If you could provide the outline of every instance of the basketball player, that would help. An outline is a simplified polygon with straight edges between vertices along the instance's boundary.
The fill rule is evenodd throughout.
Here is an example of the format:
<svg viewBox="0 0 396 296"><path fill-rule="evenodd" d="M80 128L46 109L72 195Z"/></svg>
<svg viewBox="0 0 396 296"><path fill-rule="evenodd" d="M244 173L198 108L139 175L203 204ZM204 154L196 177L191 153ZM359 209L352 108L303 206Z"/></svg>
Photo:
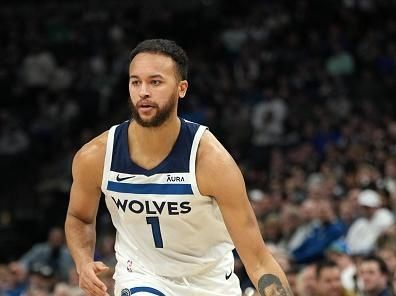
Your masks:
<svg viewBox="0 0 396 296"><path fill-rule="evenodd" d="M236 164L226 150L206 127L185 120L177 116L178 100L187 94L187 57L183 50L172 41L159 39L142 41L132 52L129 73L129 87L133 119L111 128L82 147L75 157L73 163L73 182L65 227L68 245L74 258L79 275L80 287L89 295L108 296L107 288L99 278L99 274L108 268L102 263L93 261L95 242L95 222L101 191L105 194L105 201L117 231L116 244L115 295L204 296L241 296L238 277L233 273L233 258L232 251L235 246L252 281L261 295L292 295L284 273L269 252L263 241L247 197L243 178Z"/></svg>

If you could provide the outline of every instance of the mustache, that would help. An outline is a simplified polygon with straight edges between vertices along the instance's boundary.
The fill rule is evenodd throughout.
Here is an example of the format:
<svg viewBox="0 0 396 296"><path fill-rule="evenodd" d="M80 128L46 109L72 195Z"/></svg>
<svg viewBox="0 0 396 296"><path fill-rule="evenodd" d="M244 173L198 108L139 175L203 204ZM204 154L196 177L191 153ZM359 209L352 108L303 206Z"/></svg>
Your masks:
<svg viewBox="0 0 396 296"><path fill-rule="evenodd" d="M137 108L144 106L148 106L156 108L158 108L158 105L156 103L146 99L141 99L143 100L138 101L136 105Z"/></svg>

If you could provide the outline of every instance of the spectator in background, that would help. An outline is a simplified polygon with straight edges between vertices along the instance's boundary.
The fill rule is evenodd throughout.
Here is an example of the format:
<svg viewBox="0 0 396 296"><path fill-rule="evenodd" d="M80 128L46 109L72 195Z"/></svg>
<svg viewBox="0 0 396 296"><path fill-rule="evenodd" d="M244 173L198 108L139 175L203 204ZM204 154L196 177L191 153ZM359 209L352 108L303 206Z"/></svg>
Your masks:
<svg viewBox="0 0 396 296"><path fill-rule="evenodd" d="M291 237L288 239L287 248L290 255L295 249L301 246L303 242L307 239L308 235L312 232L315 227L317 227L320 222L317 218L316 211L316 202L308 199L303 201L299 208L299 212L301 221L301 223L293 233Z"/></svg>
<svg viewBox="0 0 396 296"><path fill-rule="evenodd" d="M329 200L317 200L317 205L316 209L320 223L316 225L299 247L292 251L293 260L298 263L310 263L323 258L327 247L334 241L342 236L346 234L346 226L337 218Z"/></svg>
<svg viewBox="0 0 396 296"><path fill-rule="evenodd" d="M357 212L356 208L351 200L347 198L341 200L339 204L338 211L340 219L346 226L349 230L349 228L352 224L356 218L357 214L356 212Z"/></svg>
<svg viewBox="0 0 396 296"><path fill-rule="evenodd" d="M340 270L336 263L332 261L325 260L317 264L316 274L317 278L316 292L315 296L349 296L356 295L351 292L344 289L341 282Z"/></svg>
<svg viewBox="0 0 396 296"><path fill-rule="evenodd" d="M46 242L36 244L16 262L12 262L10 265L12 269L29 271L38 266L46 266L50 268L57 279L66 280L68 279L68 273L70 268L74 266L71 256L65 244L64 230L59 227L55 227L49 230L48 239Z"/></svg>
<svg viewBox="0 0 396 296"><path fill-rule="evenodd" d="M53 292L55 285L57 280L55 276L54 271L50 266L46 265L36 262L31 268L28 274L27 281L27 286L26 291L21 295L25 294L30 296L49 295Z"/></svg>
<svg viewBox="0 0 396 296"><path fill-rule="evenodd" d="M12 113L0 110L0 157L5 158L5 156L9 158L25 152L29 149L30 141L26 132L23 128L21 123Z"/></svg>
<svg viewBox="0 0 396 296"><path fill-rule="evenodd" d="M389 271L392 275L396 273L396 241L392 240L391 240L381 247L380 245L376 251L376 255L380 257L386 264Z"/></svg>
<svg viewBox="0 0 396 296"><path fill-rule="evenodd" d="M0 274L1 278L0 280L1 284L0 291L6 296L18 296L22 294L26 290L27 284L26 280L27 276L27 271L19 266L17 265L12 266L4 265L0 270Z"/></svg>
<svg viewBox="0 0 396 296"><path fill-rule="evenodd" d="M396 272L394 275L393 273L392 282L392 286L394 293L396 290Z"/></svg>
<svg viewBox="0 0 396 296"><path fill-rule="evenodd" d="M361 283L361 290L359 295L370 296L394 296L390 282L390 278L388 270L386 265L384 261L380 258L376 256L370 255L369 256L363 257L361 261L358 266L358 279Z"/></svg>
<svg viewBox="0 0 396 296"><path fill-rule="evenodd" d="M38 92L47 88L50 84L57 67L55 57L51 51L36 43L31 46L31 50L25 57L22 62L20 76L23 83L24 87L26 87L29 93L33 95L33 99L35 99ZM34 102L30 103L34 105Z"/></svg>
<svg viewBox="0 0 396 296"><path fill-rule="evenodd" d="M269 157L271 154L271 149L275 144L279 144L284 131L284 123L287 113L287 106L283 99L276 96L273 89L268 87L263 90L264 96L263 100L254 105L252 109L251 120L253 130L252 141L254 149L254 154L255 164L260 166L267 167L269 163Z"/></svg>
<svg viewBox="0 0 396 296"><path fill-rule="evenodd" d="M252 189L248 192L248 196L254 212L257 219L261 219L271 211L271 201L268 195L263 190L255 188L256 189Z"/></svg>
<svg viewBox="0 0 396 296"><path fill-rule="evenodd" d="M297 276L297 283L296 283L298 294L300 296L316 296L317 285L316 272L316 264L309 264L311 265L307 265L301 269Z"/></svg>
<svg viewBox="0 0 396 296"><path fill-rule="evenodd" d="M355 69L355 65L353 57L351 54L343 49L340 44L337 43L333 45L333 53L327 60L326 65L326 69L329 75L335 76L350 75L354 73Z"/></svg>
<svg viewBox="0 0 396 296"><path fill-rule="evenodd" d="M389 271L392 276L396 275L396 224L389 228L379 237L377 241L377 245L375 254L383 260L386 264Z"/></svg>
<svg viewBox="0 0 396 296"><path fill-rule="evenodd" d="M356 279L355 281L356 273L356 266L352 258L349 254L348 247L344 239L338 239L331 244L326 250L326 257L330 260L336 263L340 270L341 274L341 282L343 287L347 290L352 291L356 291Z"/></svg>
<svg viewBox="0 0 396 296"><path fill-rule="evenodd" d="M396 200L396 157L390 157L386 160L385 164L384 175L385 173L384 180L384 185L386 190L390 193L393 200Z"/></svg>
<svg viewBox="0 0 396 296"><path fill-rule="evenodd" d="M18 286L15 280L15 278L12 274L11 271L7 265L1 263L0 268L0 296L13 296L20 295L21 293L24 289L24 287Z"/></svg>
<svg viewBox="0 0 396 296"><path fill-rule="evenodd" d="M290 270L291 270L292 266L290 259L286 252L282 249L278 247L275 244L269 243L268 242L268 246L269 250L283 270L286 272Z"/></svg>
<svg viewBox="0 0 396 296"><path fill-rule="evenodd" d="M278 245L285 250L289 251L292 250L293 242L294 237L297 232L298 228L302 223L301 214L299 210L299 207L290 203L288 203L283 205L280 213L281 219L280 218L281 224L281 239Z"/></svg>
<svg viewBox="0 0 396 296"><path fill-rule="evenodd" d="M84 296L84 294L82 290L77 287L72 287L63 282L58 282L60 283L57 283L54 289L53 296Z"/></svg>
<svg viewBox="0 0 396 296"><path fill-rule="evenodd" d="M267 243L271 243L275 245L277 245L280 241L282 235L281 228L282 222L278 213L271 213L262 219L262 232L261 232L263 237Z"/></svg>
<svg viewBox="0 0 396 296"><path fill-rule="evenodd" d="M83 296L85 295L82 289L79 288L79 277L78 275L75 267L73 267L73 268L69 270L69 277L68 282L60 281L57 282L54 287L53 292L53 296ZM109 272L111 272L110 269Z"/></svg>
<svg viewBox="0 0 396 296"><path fill-rule="evenodd" d="M382 203L380 195L376 191L367 189L361 192L358 196L358 202L362 214L350 227L346 236L346 240L351 254L367 254L374 250L375 245L378 238L384 231L394 223L395 218L391 211L385 208L382 208Z"/></svg>
<svg viewBox="0 0 396 296"><path fill-rule="evenodd" d="M286 275L288 279L289 284L294 296L300 296L297 286L297 278L299 270L297 266L293 265L291 266L290 266L289 270L286 270Z"/></svg>
<svg viewBox="0 0 396 296"><path fill-rule="evenodd" d="M106 265L110 267L115 267L116 263L115 253L114 250L115 240L115 236L112 234L106 234L100 237L99 237L95 253L95 260L100 261L101 261Z"/></svg>
<svg viewBox="0 0 396 296"><path fill-rule="evenodd" d="M327 197L323 194L325 193L323 189L324 183L324 178L322 174L317 172L314 172L309 175L306 180L306 185L307 195L306 199L316 201L322 198L326 198Z"/></svg>

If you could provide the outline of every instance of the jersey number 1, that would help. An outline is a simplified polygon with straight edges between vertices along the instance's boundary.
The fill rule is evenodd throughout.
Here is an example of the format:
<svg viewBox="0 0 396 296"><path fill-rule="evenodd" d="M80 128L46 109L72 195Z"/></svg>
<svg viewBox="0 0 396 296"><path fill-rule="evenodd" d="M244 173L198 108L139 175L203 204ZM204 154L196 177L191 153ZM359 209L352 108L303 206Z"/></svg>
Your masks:
<svg viewBox="0 0 396 296"><path fill-rule="evenodd" d="M157 248L163 248L163 242L161 234L160 226L158 217L146 217L147 224L151 225L153 237L156 249Z"/></svg>

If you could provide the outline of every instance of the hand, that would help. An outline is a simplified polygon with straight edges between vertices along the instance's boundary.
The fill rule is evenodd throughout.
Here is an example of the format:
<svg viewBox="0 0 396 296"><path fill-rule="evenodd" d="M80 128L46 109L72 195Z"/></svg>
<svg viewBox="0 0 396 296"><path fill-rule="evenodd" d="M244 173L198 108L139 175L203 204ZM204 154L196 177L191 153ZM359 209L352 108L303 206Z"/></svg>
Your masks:
<svg viewBox="0 0 396 296"><path fill-rule="evenodd" d="M82 266L81 267L79 277L79 285L82 290L89 296L109 296L106 285L96 275L109 269L106 265L101 262L97 261L95 262L90 262Z"/></svg>

